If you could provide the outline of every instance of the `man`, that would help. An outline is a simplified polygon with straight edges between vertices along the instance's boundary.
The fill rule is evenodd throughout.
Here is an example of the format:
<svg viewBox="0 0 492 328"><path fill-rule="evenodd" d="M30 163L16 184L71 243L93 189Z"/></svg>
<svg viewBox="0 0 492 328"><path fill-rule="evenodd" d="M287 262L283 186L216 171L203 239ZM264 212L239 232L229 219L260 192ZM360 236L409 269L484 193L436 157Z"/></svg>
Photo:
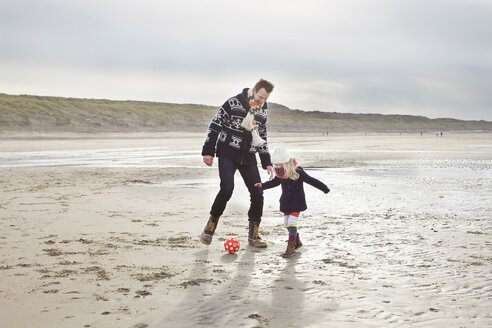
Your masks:
<svg viewBox="0 0 492 328"><path fill-rule="evenodd" d="M220 189L211 208L209 218L200 239L205 244L210 245L220 217L223 213L227 204L233 193L235 171L239 171L250 194L250 207L248 212L249 228L248 241L250 245L261 248L268 246L260 237L258 231L263 209L263 190L254 187L254 184L261 181L256 160L256 151L260 157L262 168L267 170L272 178L274 173L267 144L267 131L266 127L267 117L267 100L274 87L270 82L260 79L252 89L245 88L241 93L228 99L219 110L209 126L207 137L202 150L203 162L211 167L215 154L218 158L218 162L220 181Z"/></svg>

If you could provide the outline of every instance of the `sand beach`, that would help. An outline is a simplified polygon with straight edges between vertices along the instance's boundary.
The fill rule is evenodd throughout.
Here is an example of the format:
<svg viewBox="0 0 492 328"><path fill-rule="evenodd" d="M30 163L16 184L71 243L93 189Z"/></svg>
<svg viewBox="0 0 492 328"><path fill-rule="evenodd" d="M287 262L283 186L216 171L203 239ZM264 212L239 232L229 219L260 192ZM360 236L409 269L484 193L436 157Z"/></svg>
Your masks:
<svg viewBox="0 0 492 328"><path fill-rule="evenodd" d="M280 188L265 191L265 208L260 232L269 245L266 249L257 250L247 244L247 215L249 195L238 173L234 193L210 246L202 245L198 238L219 185L217 163L206 168L200 156L204 133L54 134L9 134L0 134L0 318L2 327L129 327L490 327L492 322L492 133L423 134L332 134L269 134L270 147L285 144L309 174L325 182L332 191L326 195L311 186L305 186L308 208L299 219L299 231L304 245L292 259L282 258L287 236L278 207ZM222 243L229 236L236 236L242 245L236 254L226 254ZM262 179L267 180L267 172L262 170Z"/></svg>

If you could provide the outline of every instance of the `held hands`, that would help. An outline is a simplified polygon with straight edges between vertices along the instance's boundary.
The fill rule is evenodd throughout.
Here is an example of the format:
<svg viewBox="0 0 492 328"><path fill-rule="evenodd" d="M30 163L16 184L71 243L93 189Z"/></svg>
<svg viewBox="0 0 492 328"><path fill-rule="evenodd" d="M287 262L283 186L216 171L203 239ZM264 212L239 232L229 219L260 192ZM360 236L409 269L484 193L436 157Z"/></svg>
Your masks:
<svg viewBox="0 0 492 328"><path fill-rule="evenodd" d="M257 183L253 185L258 188L262 188L262 184L261 183Z"/></svg>
<svg viewBox="0 0 492 328"><path fill-rule="evenodd" d="M206 165L211 166L212 166L214 158L215 157L208 155L204 155L203 157L203 161Z"/></svg>

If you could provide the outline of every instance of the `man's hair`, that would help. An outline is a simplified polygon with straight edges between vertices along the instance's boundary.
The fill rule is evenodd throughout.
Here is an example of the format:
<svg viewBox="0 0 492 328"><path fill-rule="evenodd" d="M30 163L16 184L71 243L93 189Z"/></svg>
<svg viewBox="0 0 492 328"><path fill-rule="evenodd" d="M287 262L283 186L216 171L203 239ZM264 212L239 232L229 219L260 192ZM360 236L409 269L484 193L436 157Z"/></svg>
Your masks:
<svg viewBox="0 0 492 328"><path fill-rule="evenodd" d="M261 79L255 84L254 89L257 91L259 91L262 87L267 93L271 93L273 91L274 85L270 82L266 80L262 79Z"/></svg>

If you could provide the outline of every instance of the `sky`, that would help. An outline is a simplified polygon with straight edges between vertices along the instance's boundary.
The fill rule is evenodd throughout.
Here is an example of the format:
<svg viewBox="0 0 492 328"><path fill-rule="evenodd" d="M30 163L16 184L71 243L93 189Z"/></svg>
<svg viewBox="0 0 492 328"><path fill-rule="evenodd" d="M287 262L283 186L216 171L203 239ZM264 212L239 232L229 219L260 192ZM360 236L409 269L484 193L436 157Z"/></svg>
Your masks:
<svg viewBox="0 0 492 328"><path fill-rule="evenodd" d="M0 0L0 93L71 97L203 104L217 106L246 87L252 87L260 77L276 84L269 100L291 108L309 111L422 115L431 118L447 117L470 120L492 120L492 0L306 0L302 1L268 0L237 1L233 0Z"/></svg>

